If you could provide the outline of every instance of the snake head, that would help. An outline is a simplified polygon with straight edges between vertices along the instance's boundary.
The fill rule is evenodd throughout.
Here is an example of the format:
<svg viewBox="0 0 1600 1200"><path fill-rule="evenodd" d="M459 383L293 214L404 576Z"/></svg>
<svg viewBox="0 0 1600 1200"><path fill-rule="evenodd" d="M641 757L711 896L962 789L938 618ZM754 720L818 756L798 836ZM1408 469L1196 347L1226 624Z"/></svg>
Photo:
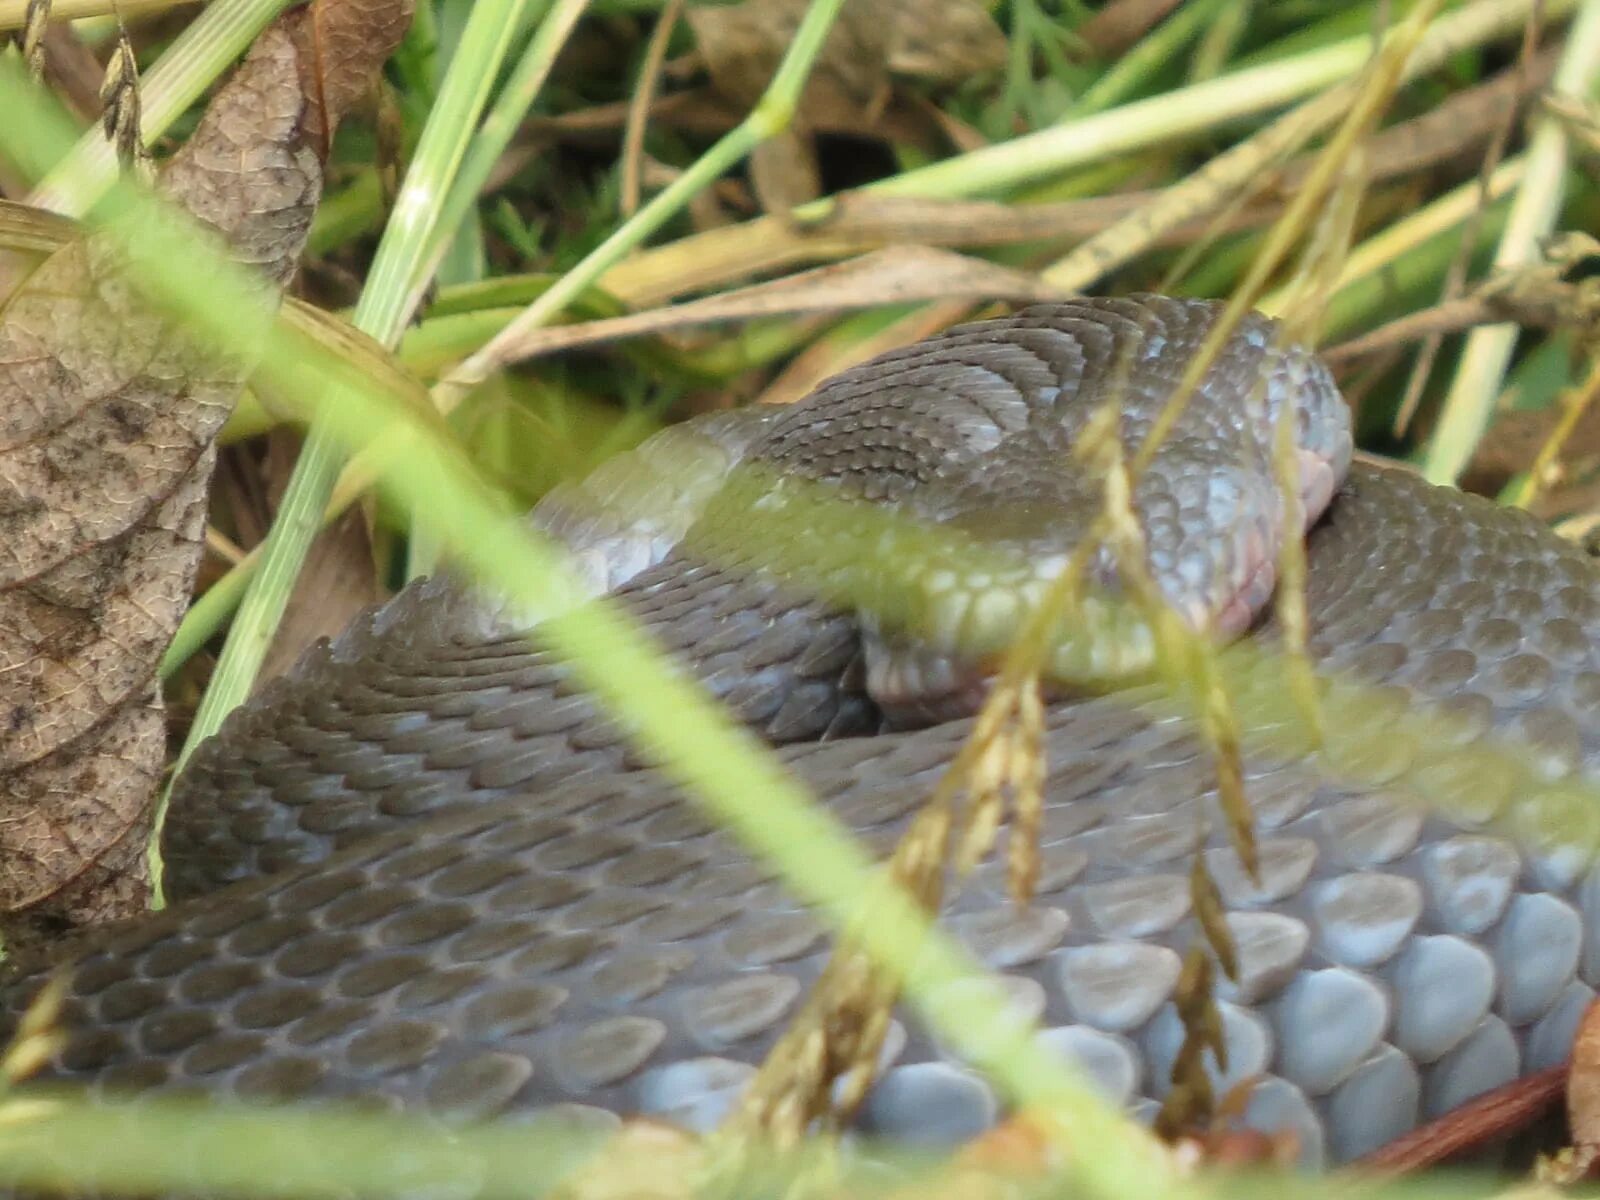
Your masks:
<svg viewBox="0 0 1600 1200"><path fill-rule="evenodd" d="M1253 314L1233 332L1141 471L1131 467L1181 382L1185 368L1221 309L1211 303L1145 299L1097 314L1111 328L1098 373L1081 370L1073 387L1032 397L1033 417L969 468L916 490L901 505L948 536L950 547L909 565L895 612L874 612L864 618L869 691L897 724L941 720L972 711L1002 655L1053 595L1053 626L1043 634L1043 669L1055 693L1104 690L1144 679L1157 665L1156 604L1196 635L1223 642L1245 633L1259 620L1274 594L1285 537L1303 535L1328 506L1348 467L1352 448L1348 411L1327 369L1307 350L1279 344L1276 324ZM1117 436L1117 452L1085 454L1085 444L1108 419ZM1058 323L1069 336L1083 337L1076 315ZM1278 450L1282 419L1288 453Z"/></svg>

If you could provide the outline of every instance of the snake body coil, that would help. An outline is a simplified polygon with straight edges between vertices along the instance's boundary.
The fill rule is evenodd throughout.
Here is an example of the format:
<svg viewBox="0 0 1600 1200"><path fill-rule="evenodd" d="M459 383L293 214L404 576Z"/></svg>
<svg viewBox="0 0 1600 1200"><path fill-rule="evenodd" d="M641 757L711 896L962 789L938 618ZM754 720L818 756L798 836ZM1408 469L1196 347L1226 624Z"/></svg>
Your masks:
<svg viewBox="0 0 1600 1200"><path fill-rule="evenodd" d="M1256 1076L1246 1120L1300 1135L1306 1162L1346 1161L1485 1089L1563 1057L1600 972L1600 877L1589 868L1600 830L1582 789L1600 755L1600 585L1587 559L1523 516L1394 473L1356 466L1309 542L1312 654L1333 685L1320 750L1298 736L1275 669L1235 653L1230 669L1251 730L1245 785L1260 828L1262 873L1252 884L1226 844L1207 749L1145 690L1052 708L1040 887L1028 908L1010 906L997 866L985 866L946 911L946 925L997 972L1018 1012L1038 1020L1042 1047L1075 1058L1116 1101L1150 1112L1183 1036L1170 999L1193 925L1186 871L1196 850L1210 857L1240 950L1241 976L1220 990L1229 1053L1223 1086ZM547 1113L602 1123L645 1112L703 1129L723 1114L826 960L827 931L663 780L634 760L621 737L551 663L460 591L434 583L404 596L238 714L197 759L174 806L167 846L173 882L189 895L244 881L101 937L76 966L66 1016L71 1036L48 1073L104 1091L185 1089L255 1098L366 1097L458 1118ZM724 458L790 444L816 478L977 534L985 476L1026 559L1053 553L1035 503L1061 462L1002 470L1040 395L1091 403L1130 383L1147 416L1210 326L1211 306L1153 299L1035 309L855 370L831 393L845 415L807 427L805 411L709 424L695 453ZM741 717L786 746L780 754L836 816L878 848L890 845L971 728L965 719L887 733L863 679L951 679L839 609L732 563L674 553L667 516L640 535L593 523L576 536L643 617ZM927 1143L975 1134L1001 1115L995 1092L903 1014L860 1120L866 1130ZM1180 534L1151 548L1158 575L1197 505L1251 539L1280 516L1211 460L1181 457L1141 495ZM1256 321L1234 336L1201 390L1197 421L1264 379L1270 407L1321 383L1309 357L1270 348L1270 325ZM1173 557L1170 577L1255 587L1252 559L1229 547L1199 572ZM1336 460L1349 441L1304 417L1308 464ZM1545 841L1528 813L1572 816L1578 844ZM571 492L546 511L564 533L584 523ZM937 410L927 426L879 419L891 394L894 412ZM5 994L14 1014L38 986L33 978ZM684 490L677 482L645 485L646 500Z"/></svg>

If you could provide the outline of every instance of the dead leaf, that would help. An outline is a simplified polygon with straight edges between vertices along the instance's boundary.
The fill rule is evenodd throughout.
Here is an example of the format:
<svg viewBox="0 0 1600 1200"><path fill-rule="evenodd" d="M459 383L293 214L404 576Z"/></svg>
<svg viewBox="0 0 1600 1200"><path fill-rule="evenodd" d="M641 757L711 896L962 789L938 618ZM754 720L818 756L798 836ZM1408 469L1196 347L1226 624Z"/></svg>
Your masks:
<svg viewBox="0 0 1600 1200"><path fill-rule="evenodd" d="M943 85L956 85L966 82L971 76L1001 69L1005 65L1009 49L1006 37L993 18L988 7L973 0L881 0L878 5L853 5L861 11L862 19L886 21L890 30L888 66L893 75Z"/></svg>
<svg viewBox="0 0 1600 1200"><path fill-rule="evenodd" d="M300 50L299 63L303 93L307 100L305 127L309 143L325 161L340 118L370 91L379 70L411 24L416 0L321 0L293 13L284 23Z"/></svg>
<svg viewBox="0 0 1600 1200"><path fill-rule="evenodd" d="M769 84L808 7L804 0L748 0L736 5L691 8L685 15L716 90L744 108L756 103ZM810 125L809 114L816 107L845 105L858 113L880 113L888 97L889 28L881 21L863 19L867 5L845 4L809 76L796 114L800 125Z"/></svg>
<svg viewBox="0 0 1600 1200"><path fill-rule="evenodd" d="M146 300L132 282L111 232L65 238L31 271L13 270L14 287L0 304L0 718L9 734L0 744L0 907L8 916L8 942L55 927L135 912L145 904L144 847L166 745L154 669L186 605L200 544L217 434L249 365L206 347ZM235 75L218 91L189 141L167 166L161 188L277 288L293 274L322 183L321 159L307 134L306 115L314 110L317 130L333 127L351 75L371 70L391 46L373 42L358 57L332 52L341 75L309 101L303 89L306 37L294 30L318 19L301 10L265 31Z"/></svg>
<svg viewBox="0 0 1600 1200"><path fill-rule="evenodd" d="M759 144L750 155L750 178L761 207L765 211L780 212L799 206L822 195L821 175L812 140L792 127Z"/></svg>
<svg viewBox="0 0 1600 1200"><path fill-rule="evenodd" d="M1004 66L1008 42L988 11L975 0L854 0L844 5L811 72L796 116L802 128L817 128L823 114L850 113L857 133L873 127L889 100L891 75L942 84L961 83L975 74ZM755 103L768 85L783 54L787 50L807 6L804 0L746 0L738 5L694 7L685 14L717 91L745 108Z"/></svg>

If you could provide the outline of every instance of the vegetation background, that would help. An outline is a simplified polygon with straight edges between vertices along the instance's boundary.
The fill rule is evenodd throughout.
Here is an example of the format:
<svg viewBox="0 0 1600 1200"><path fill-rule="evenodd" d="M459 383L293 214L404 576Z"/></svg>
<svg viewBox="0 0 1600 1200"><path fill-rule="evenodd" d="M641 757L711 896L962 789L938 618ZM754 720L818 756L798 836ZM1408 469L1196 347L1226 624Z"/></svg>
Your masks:
<svg viewBox="0 0 1600 1200"><path fill-rule="evenodd" d="M666 422L733 403L788 402L834 372L996 305L1085 291L1235 296L1321 345L1354 408L1361 442L1442 482L1454 481L1536 510L1574 537L1588 537L1597 503L1596 243L1583 232L1600 226L1600 3L1471 0L421 0L379 86L358 99L327 154L325 197L284 319L270 335L251 322L250 290L198 248L154 237L138 262L154 297L231 352L260 355L249 389L222 429L196 597L159 666L172 717L169 763L185 755L262 678L435 564L443 551L514 594L546 596L559 571L507 515ZM0 224L0 269L6 256L51 253L73 235L44 208L98 225L138 212L140 164L164 159L195 129L202 100L281 5L278 0L0 0L0 26L20 34L0 64L0 195L29 205ZM588 647L583 669L661 745L689 746L675 768L844 913L865 871L861 857L705 705L648 664L648 650L604 612L573 617L568 645ZM282 1147L327 1137L348 1183L392 1180L392 1130L381 1124L277 1125L190 1111L108 1160L106 1179L170 1181L186 1140L220 1131L234 1149L216 1184L249 1190L287 1188ZM1062 1101L1080 1130L1104 1130L1081 1182L1122 1196L1179 1188L1150 1146L1026 1056L1024 1045L991 1050L1017 1094ZM108 1116L66 1104L1 1148L22 1176L67 1162L86 1175L103 1169ZM554 1158L485 1133L483 1143L409 1132L423 1174L491 1143L481 1181L490 1192L553 1171ZM761 795L766 821L752 822L746 797ZM873 944L893 958L899 925ZM51 101L24 77L41 65Z"/></svg>

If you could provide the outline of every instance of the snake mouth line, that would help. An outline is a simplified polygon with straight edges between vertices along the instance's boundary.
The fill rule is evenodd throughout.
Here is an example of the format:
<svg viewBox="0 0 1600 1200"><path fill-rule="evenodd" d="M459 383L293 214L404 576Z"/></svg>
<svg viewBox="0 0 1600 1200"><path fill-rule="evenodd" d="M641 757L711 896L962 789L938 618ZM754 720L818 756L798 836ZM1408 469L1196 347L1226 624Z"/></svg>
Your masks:
<svg viewBox="0 0 1600 1200"><path fill-rule="evenodd" d="M1219 640L1232 640L1248 632L1262 617L1276 590L1281 547L1271 553L1258 528L1246 534L1247 553L1242 557L1242 581L1213 612L1198 606L1187 614L1188 624L1196 631L1211 629ZM1299 509L1303 515L1303 534L1309 534L1327 510L1339 485L1342 472L1326 455L1310 450L1296 450Z"/></svg>
<svg viewBox="0 0 1600 1200"><path fill-rule="evenodd" d="M1014 638L1065 564L1067 555L1056 555L1035 565L1035 574L1003 594L995 589L962 594L958 605L946 604L938 637L910 641L885 631L875 622L866 620L868 690L893 725L908 726L969 716L982 703L999 668L1004 645ZM1156 640L1148 621L1120 598L1089 595L1080 604L1075 633L1062 639L1052 658L1047 692L1055 699L1112 690L1147 680L1156 668ZM1275 591L1279 574L1278 533L1255 523L1239 530L1236 580L1223 590L1219 601L1195 596L1175 607L1190 630L1222 643L1244 635L1261 620ZM1299 507L1307 533L1330 506L1342 475L1338 464L1325 454L1303 448L1295 451Z"/></svg>

